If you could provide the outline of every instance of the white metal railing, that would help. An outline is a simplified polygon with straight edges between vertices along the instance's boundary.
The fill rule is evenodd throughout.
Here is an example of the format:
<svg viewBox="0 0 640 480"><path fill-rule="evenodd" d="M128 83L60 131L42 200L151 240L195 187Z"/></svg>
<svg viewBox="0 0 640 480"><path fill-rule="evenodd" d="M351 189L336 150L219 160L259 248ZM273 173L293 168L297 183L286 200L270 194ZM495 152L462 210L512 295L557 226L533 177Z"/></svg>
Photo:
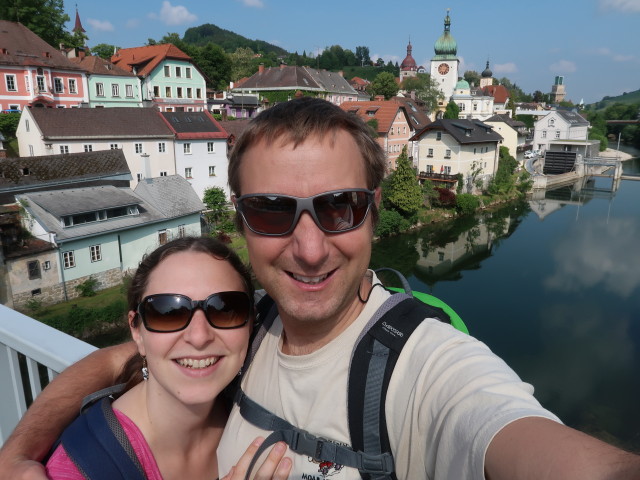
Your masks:
<svg viewBox="0 0 640 480"><path fill-rule="evenodd" d="M95 350L95 347L0 304L0 446L4 443L26 410L30 401L37 396L45 385L66 367Z"/></svg>

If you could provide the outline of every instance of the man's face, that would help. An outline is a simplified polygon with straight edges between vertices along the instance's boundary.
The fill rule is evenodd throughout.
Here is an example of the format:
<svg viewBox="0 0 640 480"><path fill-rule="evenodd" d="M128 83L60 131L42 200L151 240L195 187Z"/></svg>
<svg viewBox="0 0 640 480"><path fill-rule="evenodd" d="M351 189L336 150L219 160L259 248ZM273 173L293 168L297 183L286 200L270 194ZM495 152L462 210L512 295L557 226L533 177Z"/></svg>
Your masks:
<svg viewBox="0 0 640 480"><path fill-rule="evenodd" d="M320 230L308 212L303 212L293 232L285 236L270 237L257 234L244 226L251 264L259 282L276 301L285 328L300 328L302 322L308 327L324 330L346 325L356 318L362 308L357 294L370 260L372 233L371 212L361 227L345 233L329 234ZM355 142L347 132L340 131L323 137L313 136L294 149L293 145L279 140L269 143L261 142L249 149L243 156L240 168L241 194L262 193L284 194L299 197L307 197L333 190L352 188L367 188L364 161ZM379 203L379 191L375 200Z"/></svg>

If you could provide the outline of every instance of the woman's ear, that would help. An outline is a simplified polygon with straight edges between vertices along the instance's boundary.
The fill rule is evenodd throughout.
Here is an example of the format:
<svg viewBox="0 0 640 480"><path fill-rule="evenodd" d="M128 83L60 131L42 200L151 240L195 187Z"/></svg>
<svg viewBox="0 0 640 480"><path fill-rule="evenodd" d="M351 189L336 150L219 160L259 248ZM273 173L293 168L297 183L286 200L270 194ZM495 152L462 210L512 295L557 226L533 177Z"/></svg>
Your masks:
<svg viewBox="0 0 640 480"><path fill-rule="evenodd" d="M142 336L140 333L141 326L141 322L139 318L135 321L138 314L134 311L128 311L128 321L132 337L138 348L139 355L145 356L146 352Z"/></svg>

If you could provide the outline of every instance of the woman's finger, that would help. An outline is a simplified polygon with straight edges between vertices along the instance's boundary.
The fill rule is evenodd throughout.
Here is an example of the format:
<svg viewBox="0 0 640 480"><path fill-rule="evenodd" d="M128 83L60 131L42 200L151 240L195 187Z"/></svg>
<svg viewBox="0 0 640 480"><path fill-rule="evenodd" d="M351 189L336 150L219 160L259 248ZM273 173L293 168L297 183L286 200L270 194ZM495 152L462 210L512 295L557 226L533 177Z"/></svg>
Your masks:
<svg viewBox="0 0 640 480"><path fill-rule="evenodd" d="M284 480L288 478L292 463L290 459L284 457L287 450L287 445L283 442L277 442L271 449L267 457L258 469L255 478L257 480Z"/></svg>

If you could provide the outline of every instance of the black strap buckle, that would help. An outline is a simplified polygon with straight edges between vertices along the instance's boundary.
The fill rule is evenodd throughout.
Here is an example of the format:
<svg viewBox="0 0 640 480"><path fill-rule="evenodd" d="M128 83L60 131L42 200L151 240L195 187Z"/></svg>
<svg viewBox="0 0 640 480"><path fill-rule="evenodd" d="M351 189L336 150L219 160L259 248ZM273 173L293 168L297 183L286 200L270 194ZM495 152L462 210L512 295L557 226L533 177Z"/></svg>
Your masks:
<svg viewBox="0 0 640 480"><path fill-rule="evenodd" d="M310 456L315 461L319 461L323 460L322 456L323 446L326 444L330 444L330 442L324 438L318 437L304 430L297 429L293 431L291 444L289 446L292 451Z"/></svg>

